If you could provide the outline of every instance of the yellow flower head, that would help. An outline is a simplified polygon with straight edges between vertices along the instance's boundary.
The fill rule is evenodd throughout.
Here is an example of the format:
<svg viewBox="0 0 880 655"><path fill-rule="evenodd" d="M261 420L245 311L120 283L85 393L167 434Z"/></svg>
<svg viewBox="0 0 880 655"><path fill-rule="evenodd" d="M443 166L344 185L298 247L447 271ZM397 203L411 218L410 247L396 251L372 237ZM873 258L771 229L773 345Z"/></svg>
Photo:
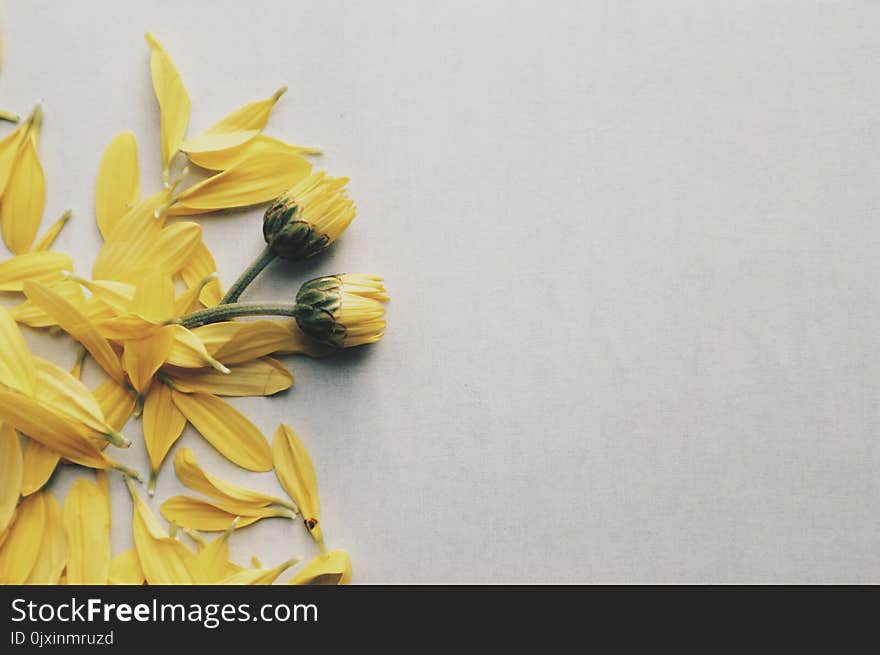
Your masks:
<svg viewBox="0 0 880 655"><path fill-rule="evenodd" d="M276 200L265 213L263 227L264 239L278 257L293 260L305 259L318 253L335 241L354 219L356 212L353 202L346 194L345 186L349 178L331 178L321 171L308 176Z"/></svg>
<svg viewBox="0 0 880 655"><path fill-rule="evenodd" d="M377 342L382 338L386 325L383 302L388 300L381 277L361 274L342 274L313 279L303 284L296 297L296 304L293 313L299 327L308 336L318 341L338 348L355 346Z"/></svg>

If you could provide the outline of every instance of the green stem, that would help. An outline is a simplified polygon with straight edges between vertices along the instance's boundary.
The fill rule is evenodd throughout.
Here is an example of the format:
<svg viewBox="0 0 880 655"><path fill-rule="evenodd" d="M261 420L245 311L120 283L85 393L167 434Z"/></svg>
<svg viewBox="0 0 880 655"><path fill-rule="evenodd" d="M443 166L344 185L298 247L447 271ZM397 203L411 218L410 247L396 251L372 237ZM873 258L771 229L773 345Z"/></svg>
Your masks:
<svg viewBox="0 0 880 655"><path fill-rule="evenodd" d="M276 256L271 247L267 245L257 258L246 268L220 301L220 305L230 304L236 302L243 292Z"/></svg>
<svg viewBox="0 0 880 655"><path fill-rule="evenodd" d="M1 120L13 123L18 123L20 117L16 114L9 112L4 111L0 111L0 120Z"/></svg>
<svg viewBox="0 0 880 655"><path fill-rule="evenodd" d="M197 311L175 320L173 322L189 328L228 320L232 318L248 316L265 316L269 315L294 317L295 304L289 303L256 303L234 303L227 305L222 305Z"/></svg>

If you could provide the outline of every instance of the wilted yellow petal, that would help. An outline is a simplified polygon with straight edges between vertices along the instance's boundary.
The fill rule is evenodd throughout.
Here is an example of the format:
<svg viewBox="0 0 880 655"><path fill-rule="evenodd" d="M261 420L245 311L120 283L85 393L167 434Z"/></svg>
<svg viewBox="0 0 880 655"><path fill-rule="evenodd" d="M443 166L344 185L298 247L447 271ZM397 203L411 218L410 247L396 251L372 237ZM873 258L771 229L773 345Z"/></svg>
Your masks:
<svg viewBox="0 0 880 655"><path fill-rule="evenodd" d="M165 225L165 215L162 211L169 201L173 191L170 187L155 193L139 202L112 227L93 264L92 275L95 280L122 280L129 272L129 264L138 253L155 241Z"/></svg>
<svg viewBox="0 0 880 655"><path fill-rule="evenodd" d="M47 492L42 495L44 499L44 517L43 534L40 545L40 550L33 568L25 584L38 585L56 585L59 580L67 562L68 548L61 506L52 494Z"/></svg>
<svg viewBox="0 0 880 655"><path fill-rule="evenodd" d="M36 388L36 369L32 355L18 327L8 311L0 306L0 384L19 391L29 396L33 396Z"/></svg>
<svg viewBox="0 0 880 655"><path fill-rule="evenodd" d="M150 63L153 86L160 109L161 125L161 138L163 173L163 179L167 181L171 161L178 151L186 133L191 107L190 99L175 65L164 48L151 33L146 33L146 39L152 51Z"/></svg>
<svg viewBox="0 0 880 655"><path fill-rule="evenodd" d="M68 209L52 224L34 245L32 251L48 251L52 246L62 230L72 216L72 212Z"/></svg>
<svg viewBox="0 0 880 655"><path fill-rule="evenodd" d="M103 411L91 392L84 384L62 368L47 360L35 356L34 360L37 371L38 390L37 397L40 402L51 407L54 412L71 420L72 427L79 423L117 445L124 447L131 444L118 431L106 422Z"/></svg>
<svg viewBox="0 0 880 655"><path fill-rule="evenodd" d="M106 422L116 430L121 430L134 410L136 401L132 394L124 387L112 379L108 379L93 392L93 396L102 409Z"/></svg>
<svg viewBox="0 0 880 655"><path fill-rule="evenodd" d="M134 585L138 586L143 585L145 579L136 548L131 548L119 554L111 560L108 580L109 584L116 585Z"/></svg>
<svg viewBox="0 0 880 655"><path fill-rule="evenodd" d="M48 481L54 472L60 458L58 454L38 441L30 440L23 456L23 470L21 486L21 495L27 496L40 490Z"/></svg>
<svg viewBox="0 0 880 655"><path fill-rule="evenodd" d="M94 323L69 301L53 290L43 285L32 282L26 282L23 287L27 297L51 316L60 327L86 348L100 366L114 379L121 382L123 378L123 372L119 359L110 344L99 332Z"/></svg>
<svg viewBox="0 0 880 655"><path fill-rule="evenodd" d="M222 373L226 374L230 371L220 362L209 354L203 343L194 332L179 325L173 325L169 328L174 331L174 341L166 361L169 365L187 368L199 368L210 366Z"/></svg>
<svg viewBox="0 0 880 655"><path fill-rule="evenodd" d="M64 507L64 525L68 540L67 580L70 585L87 584L103 585L107 583L110 565L110 516L104 494L96 484L84 478L79 478L74 483L66 497Z"/></svg>
<svg viewBox="0 0 880 655"><path fill-rule="evenodd" d="M223 396L269 396L289 388L293 383L293 374L280 362L271 358L264 358L232 366L229 374L223 374L213 369L202 369L182 370L168 374L177 390L185 392L200 392Z"/></svg>
<svg viewBox="0 0 880 655"><path fill-rule="evenodd" d="M119 465L105 456L92 441L78 433L69 420L53 412L37 401L21 394L0 389L0 420L7 422L13 427L73 462L92 468L118 468Z"/></svg>
<svg viewBox="0 0 880 655"><path fill-rule="evenodd" d="M192 451L188 448L181 448L176 454L174 462L175 471L179 480L190 489L224 502L248 505L259 507L276 504L286 506L290 509L294 509L285 501L273 496L241 487L223 480L201 469Z"/></svg>
<svg viewBox="0 0 880 655"><path fill-rule="evenodd" d="M292 585L347 585L351 583L352 568L349 556L344 550L333 550L319 555L305 565L288 583Z"/></svg>
<svg viewBox="0 0 880 655"><path fill-rule="evenodd" d="M243 322L229 321L200 326L192 330L213 356L230 365L253 360L288 347L291 341L290 332L281 321L264 320Z"/></svg>
<svg viewBox="0 0 880 655"><path fill-rule="evenodd" d="M311 164L301 155L290 153L277 152L243 159L230 168L199 183L185 190L176 197L176 201L169 211L169 215L183 215L205 211L248 206L269 201L285 192L311 172Z"/></svg>
<svg viewBox="0 0 880 655"><path fill-rule="evenodd" d="M243 468L253 471L267 471L272 469L272 453L268 443L257 427L239 411L224 401L210 394L186 394L174 391L172 395L174 403L198 432L229 460Z"/></svg>
<svg viewBox="0 0 880 655"><path fill-rule="evenodd" d="M2 465L2 473L0 473L0 533L4 532L10 524L15 513L15 509L19 499L23 474L23 460L19 436L11 426L2 423L0 427L0 465Z"/></svg>
<svg viewBox="0 0 880 655"><path fill-rule="evenodd" d="M234 574L243 569L229 561L229 537L235 525L231 525L223 534L203 546L196 558L194 574L194 580L196 584L216 584L221 580Z"/></svg>
<svg viewBox="0 0 880 655"><path fill-rule="evenodd" d="M17 510L14 522L9 528L0 550L0 585L19 585L25 582L33 569L40 552L45 520L45 501L42 493L36 493L23 500Z"/></svg>
<svg viewBox="0 0 880 655"><path fill-rule="evenodd" d="M140 185L136 138L131 132L122 132L114 137L104 152L97 176L95 201L97 224L103 237L107 238L115 225L138 201Z"/></svg>
<svg viewBox="0 0 880 655"><path fill-rule="evenodd" d="M151 468L150 483L152 488L161 465L170 449L180 436L186 424L186 419L174 403L172 399L172 391L164 384L157 383L152 388L147 396L144 406L143 419L144 441L149 455Z"/></svg>
<svg viewBox="0 0 880 655"><path fill-rule="evenodd" d="M48 327L56 324L55 320L36 304L29 300L26 300L10 309L10 314L16 322L36 328ZM76 306L85 307L86 303L86 298L79 284L71 281L63 281L51 285L52 289L64 298Z"/></svg>
<svg viewBox="0 0 880 655"><path fill-rule="evenodd" d="M218 122L199 134L186 140L181 144L180 149L188 154L222 151L239 146L253 139L265 127L272 109L278 100L286 91L288 87L283 87L270 97L265 99L249 103L226 116Z"/></svg>
<svg viewBox="0 0 880 655"><path fill-rule="evenodd" d="M10 251L16 254L22 254L29 251L36 237L42 217L45 201L45 179L33 139L28 139L22 143L0 206L0 218L3 239Z"/></svg>
<svg viewBox="0 0 880 655"><path fill-rule="evenodd" d="M182 278L189 289L199 286L208 276L217 274L217 268L214 258L204 242L200 241L191 254L187 262L180 271ZM204 285L199 295L201 302L207 307L218 305L224 294L220 281L216 278Z"/></svg>
<svg viewBox="0 0 880 655"><path fill-rule="evenodd" d="M143 339L126 341L122 358L123 366L134 388L140 393L144 393L149 387L154 375L166 360L170 352L176 334L168 326L157 330L150 337Z"/></svg>
<svg viewBox="0 0 880 655"><path fill-rule="evenodd" d="M167 520L182 527L210 532L225 531L235 519L239 519L235 525L236 529L248 526L264 518L293 518L293 513L288 509L226 503L178 495L170 498L161 504L160 511Z"/></svg>
<svg viewBox="0 0 880 655"><path fill-rule="evenodd" d="M290 427L284 424L280 425L273 438L272 451L276 474L282 486L298 506L306 527L315 540L321 543L323 538L319 521L320 507L316 474L312 460L300 439Z"/></svg>
<svg viewBox="0 0 880 655"><path fill-rule="evenodd" d="M220 581L218 584L227 585L270 585L285 571L299 562L299 558L293 558L271 569L245 569L234 574Z"/></svg>
<svg viewBox="0 0 880 655"><path fill-rule="evenodd" d="M67 255L60 253L46 251L25 253L0 262L0 291L21 291L25 281L40 282L46 284L56 283L64 279L63 271L73 271L73 264L71 258Z"/></svg>
<svg viewBox="0 0 880 655"><path fill-rule="evenodd" d="M319 149L290 144L263 134L259 134L253 138L238 146L223 150L200 152L188 152L187 155L190 161L203 168L219 171L225 170L235 165L244 159L253 156L264 156L276 153L284 153L300 155L309 154L320 154Z"/></svg>
<svg viewBox="0 0 880 655"><path fill-rule="evenodd" d="M131 482L127 480L134 504L133 521L133 532L138 556L145 579L151 585L193 584L192 572L196 556L178 541L169 537L167 533L161 526L146 504L137 493Z"/></svg>

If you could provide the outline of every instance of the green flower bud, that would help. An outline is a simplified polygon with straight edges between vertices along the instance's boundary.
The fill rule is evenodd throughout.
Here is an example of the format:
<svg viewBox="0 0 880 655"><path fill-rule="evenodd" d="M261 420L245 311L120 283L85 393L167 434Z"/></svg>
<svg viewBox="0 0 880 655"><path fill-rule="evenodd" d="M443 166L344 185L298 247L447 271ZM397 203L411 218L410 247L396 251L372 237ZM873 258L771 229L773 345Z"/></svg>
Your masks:
<svg viewBox="0 0 880 655"><path fill-rule="evenodd" d="M383 303L388 300L381 277L367 275L343 274L313 279L304 283L297 294L293 314L302 332L319 342L338 348L357 346L378 341L382 338L386 326Z"/></svg>
<svg viewBox="0 0 880 655"><path fill-rule="evenodd" d="M279 198L269 207L264 216L263 231L265 240L275 255L290 260L306 259L320 252L338 238L355 217L356 210L351 199L347 197L345 188L348 178L332 178L320 171L307 177Z"/></svg>

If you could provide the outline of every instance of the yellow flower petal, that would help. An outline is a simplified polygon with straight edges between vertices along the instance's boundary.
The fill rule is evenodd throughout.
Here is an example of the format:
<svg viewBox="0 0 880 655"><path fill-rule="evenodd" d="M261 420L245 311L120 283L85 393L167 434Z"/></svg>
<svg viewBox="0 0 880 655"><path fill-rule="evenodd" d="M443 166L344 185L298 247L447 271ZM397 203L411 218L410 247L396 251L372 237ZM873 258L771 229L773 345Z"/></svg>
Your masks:
<svg viewBox="0 0 880 655"><path fill-rule="evenodd" d="M279 153L302 155L307 154L320 154L320 149L306 147L290 144L263 134L260 134L240 145L223 150L199 152L188 152L187 155L190 161L203 168L210 170L222 171L232 167L244 159L253 156L264 156Z"/></svg>
<svg viewBox="0 0 880 655"><path fill-rule="evenodd" d="M212 369L181 370L168 375L177 390L189 393L194 392L208 393L221 396L268 396L290 388L293 383L293 374L280 362L271 358L264 358L232 366L229 374L224 374Z"/></svg>
<svg viewBox="0 0 880 655"><path fill-rule="evenodd" d="M121 280L123 275L128 273L131 259L155 240L165 225L165 215L162 210L170 200L173 190L169 188L155 193L139 202L112 226L93 264L92 277L97 280Z"/></svg>
<svg viewBox="0 0 880 655"><path fill-rule="evenodd" d="M23 584L31 574L40 551L45 520L45 501L42 493L36 493L24 499L17 509L15 520L9 528L0 550L0 585Z"/></svg>
<svg viewBox="0 0 880 655"><path fill-rule="evenodd" d="M14 164L22 142L29 128L28 122L23 122L17 126L15 130L9 134L0 141L0 194L1 196L6 187L12 172Z"/></svg>
<svg viewBox="0 0 880 655"><path fill-rule="evenodd" d="M70 281L87 289L96 297L111 307L118 313L126 313L131 311L136 285L114 280L88 280L75 275L67 275Z"/></svg>
<svg viewBox="0 0 880 655"><path fill-rule="evenodd" d="M196 136L185 140L179 148L187 154L222 151L239 146L253 139L265 127L272 109L278 100L286 91L288 87L283 87L270 97L265 99L249 103L228 115L212 126Z"/></svg>
<svg viewBox="0 0 880 655"><path fill-rule="evenodd" d="M37 399L43 404L51 407L54 412L70 420L74 428L77 423L119 445L126 446L127 440L112 426L108 424L100 405L90 391L83 383L68 372L50 361L35 356L34 361L36 366L38 386Z"/></svg>
<svg viewBox="0 0 880 655"><path fill-rule="evenodd" d="M291 334L282 321L258 320L257 321L239 322L231 321L215 323L192 329L194 333L213 356L230 365L250 361L284 349L291 345Z"/></svg>
<svg viewBox="0 0 880 655"><path fill-rule="evenodd" d="M114 379L121 382L123 378L123 371L117 355L109 343L98 331L96 327L83 312L55 291L43 285L32 282L25 282L24 289L26 296L50 315L62 329L86 348L100 366Z"/></svg>
<svg viewBox="0 0 880 655"><path fill-rule="evenodd" d="M150 391L144 404L143 421L144 441L150 458L151 474L151 487L154 483L156 476L169 450L180 436L186 424L186 419L173 402L171 389L164 384L156 384Z"/></svg>
<svg viewBox="0 0 880 655"><path fill-rule="evenodd" d="M71 425L69 420L56 414L37 401L22 394L0 389L0 419L74 463L93 468L113 468L118 465L103 454L93 442L76 431L75 427Z"/></svg>
<svg viewBox="0 0 880 655"><path fill-rule="evenodd" d="M231 526L225 532L202 548L196 558L194 574L194 580L196 584L215 584L243 569L229 561L229 537L235 526Z"/></svg>
<svg viewBox="0 0 880 655"><path fill-rule="evenodd" d="M56 325L55 320L41 308L30 300L26 300L10 309L10 314L16 322L36 328L48 327ZM86 307L86 298L79 284L71 281L63 281L52 285L50 288L74 305L80 307Z"/></svg>
<svg viewBox="0 0 880 655"><path fill-rule="evenodd" d="M68 550L67 538L64 526L62 508L53 495L49 492L42 494L44 501L44 518L43 533L38 554L33 568L25 584L38 585L57 585L67 562Z"/></svg>
<svg viewBox="0 0 880 655"><path fill-rule="evenodd" d="M108 580L109 584L116 585L133 585L138 586L143 585L145 579L136 548L131 548L119 554L111 560Z"/></svg>
<svg viewBox="0 0 880 655"><path fill-rule="evenodd" d="M152 271L144 276L137 285L133 298L131 307L133 312L150 321L160 323L174 316L174 289L171 277L160 271Z"/></svg>
<svg viewBox="0 0 880 655"><path fill-rule="evenodd" d="M27 496L39 491L48 481L54 472L60 458L57 453L38 441L30 440L23 456L23 469L21 487L21 495Z"/></svg>
<svg viewBox="0 0 880 655"><path fill-rule="evenodd" d="M224 503L177 495L170 498L161 504L160 511L167 520L179 526L201 531L216 532L226 530L236 518L235 529L243 528L265 518L277 517L292 518L292 511L284 509Z"/></svg>
<svg viewBox="0 0 880 655"><path fill-rule="evenodd" d="M271 569L245 569L230 576L220 581L218 584L227 585L271 585L285 571L300 561L298 558L293 558Z"/></svg>
<svg viewBox="0 0 880 655"><path fill-rule="evenodd" d="M275 471L282 486L298 507L306 527L315 540L321 543L323 538L319 521L320 507L316 474L312 460L300 439L290 427L282 424L274 435L272 449Z"/></svg>
<svg viewBox="0 0 880 655"><path fill-rule="evenodd" d="M53 223L34 245L32 251L48 251L52 246L62 230L72 216L72 212L68 209Z"/></svg>
<svg viewBox="0 0 880 655"><path fill-rule="evenodd" d="M292 585L347 585L351 583L352 568L349 556L344 550L333 550L319 555L305 565L288 583Z"/></svg>
<svg viewBox="0 0 880 655"><path fill-rule="evenodd" d="M150 63L153 86L160 109L161 123L161 139L163 174L163 179L167 181L171 161L178 151L185 137L191 106L190 99L175 65L165 49L152 34L146 33L146 39L152 51Z"/></svg>
<svg viewBox="0 0 880 655"><path fill-rule="evenodd" d="M228 208L243 207L266 202L279 196L311 172L311 164L301 155L290 153L277 152L243 159L230 168L199 183L185 190L176 197L176 201L169 211L169 215L181 215Z"/></svg>
<svg viewBox="0 0 880 655"><path fill-rule="evenodd" d="M228 374L229 370L208 352L204 345L194 332L179 325L173 325L168 327L174 331L174 341L166 361L167 364L184 368L199 368L210 366L224 374Z"/></svg>
<svg viewBox="0 0 880 655"><path fill-rule="evenodd" d="M144 339L125 341L122 361L123 367L135 389L141 394L147 391L154 375L166 360L170 352L176 334L169 326L157 330L149 337Z"/></svg>
<svg viewBox="0 0 880 655"><path fill-rule="evenodd" d="M101 336L106 339L122 342L143 339L150 337L164 326L152 322L133 314L125 314L95 321L95 326Z"/></svg>
<svg viewBox="0 0 880 655"><path fill-rule="evenodd" d="M142 249L135 253L127 265L124 274L126 280L139 280L145 272L156 271L172 276L178 273L185 266L191 255L201 241L201 227L195 222L178 222L167 226L162 229L154 241L146 243Z"/></svg>
<svg viewBox="0 0 880 655"><path fill-rule="evenodd" d="M28 138L22 144L15 161L13 169L0 206L0 219L3 239L10 251L16 254L22 254L29 251L36 237L42 217L45 201L45 178L34 141Z"/></svg>
<svg viewBox="0 0 880 655"><path fill-rule="evenodd" d="M36 388L36 369L32 355L18 327L9 312L4 308L0 307L0 383L29 396L33 396Z"/></svg>
<svg viewBox="0 0 880 655"><path fill-rule="evenodd" d="M268 442L256 426L240 412L227 403L213 395L200 393L186 394L174 391L172 395L175 404L198 432L229 460L245 469L253 471L267 471L272 469L272 454Z"/></svg>
<svg viewBox="0 0 880 655"><path fill-rule="evenodd" d="M129 480L129 489L134 503L133 522L133 533L138 556L147 584L158 585L193 584L192 572L196 556L178 541L169 537L167 533L161 526L146 504L137 493Z"/></svg>
<svg viewBox="0 0 880 655"><path fill-rule="evenodd" d="M285 501L273 496L241 487L223 480L201 469L192 451L188 448L181 448L176 454L174 462L175 471L178 478L184 485L193 490L224 502L237 504L252 505L259 507L275 504L280 505L288 505Z"/></svg>
<svg viewBox="0 0 880 655"><path fill-rule="evenodd" d="M135 407L136 401L129 390L112 379L108 379L93 392L93 396L100 406L105 417L105 421L116 430L121 430L129 419Z"/></svg>
<svg viewBox="0 0 880 655"><path fill-rule="evenodd" d="M73 264L71 258L65 254L45 251L25 253L0 262L0 291L22 291L24 281L30 281L51 284L64 280L63 271L73 271Z"/></svg>
<svg viewBox="0 0 880 655"><path fill-rule="evenodd" d="M188 288L192 289L201 284L204 279L211 275L216 275L217 267L214 258L204 242L200 241L191 254L187 262L179 272ZM225 293L217 277L203 286L199 295L201 302L207 307L217 306Z"/></svg>
<svg viewBox="0 0 880 655"><path fill-rule="evenodd" d="M67 582L72 585L85 584L103 585L107 583L110 565L110 516L104 494L96 484L84 478L79 478L74 483L66 497L64 507L64 526L68 541Z"/></svg>
<svg viewBox="0 0 880 655"><path fill-rule="evenodd" d="M2 475L0 475L0 533L4 532L12 521L19 498L23 473L23 458L18 434L10 425L2 424L0 428L0 463L2 463Z"/></svg>
<svg viewBox="0 0 880 655"><path fill-rule="evenodd" d="M174 301L174 316L184 316L198 309L200 304L200 298L205 287L216 282L216 272L204 278L191 287L177 296Z"/></svg>
<svg viewBox="0 0 880 655"><path fill-rule="evenodd" d="M95 201L97 224L103 237L107 238L115 225L131 208L139 199L140 188L137 146L135 136L130 132L122 132L114 137L104 152L97 176Z"/></svg>

